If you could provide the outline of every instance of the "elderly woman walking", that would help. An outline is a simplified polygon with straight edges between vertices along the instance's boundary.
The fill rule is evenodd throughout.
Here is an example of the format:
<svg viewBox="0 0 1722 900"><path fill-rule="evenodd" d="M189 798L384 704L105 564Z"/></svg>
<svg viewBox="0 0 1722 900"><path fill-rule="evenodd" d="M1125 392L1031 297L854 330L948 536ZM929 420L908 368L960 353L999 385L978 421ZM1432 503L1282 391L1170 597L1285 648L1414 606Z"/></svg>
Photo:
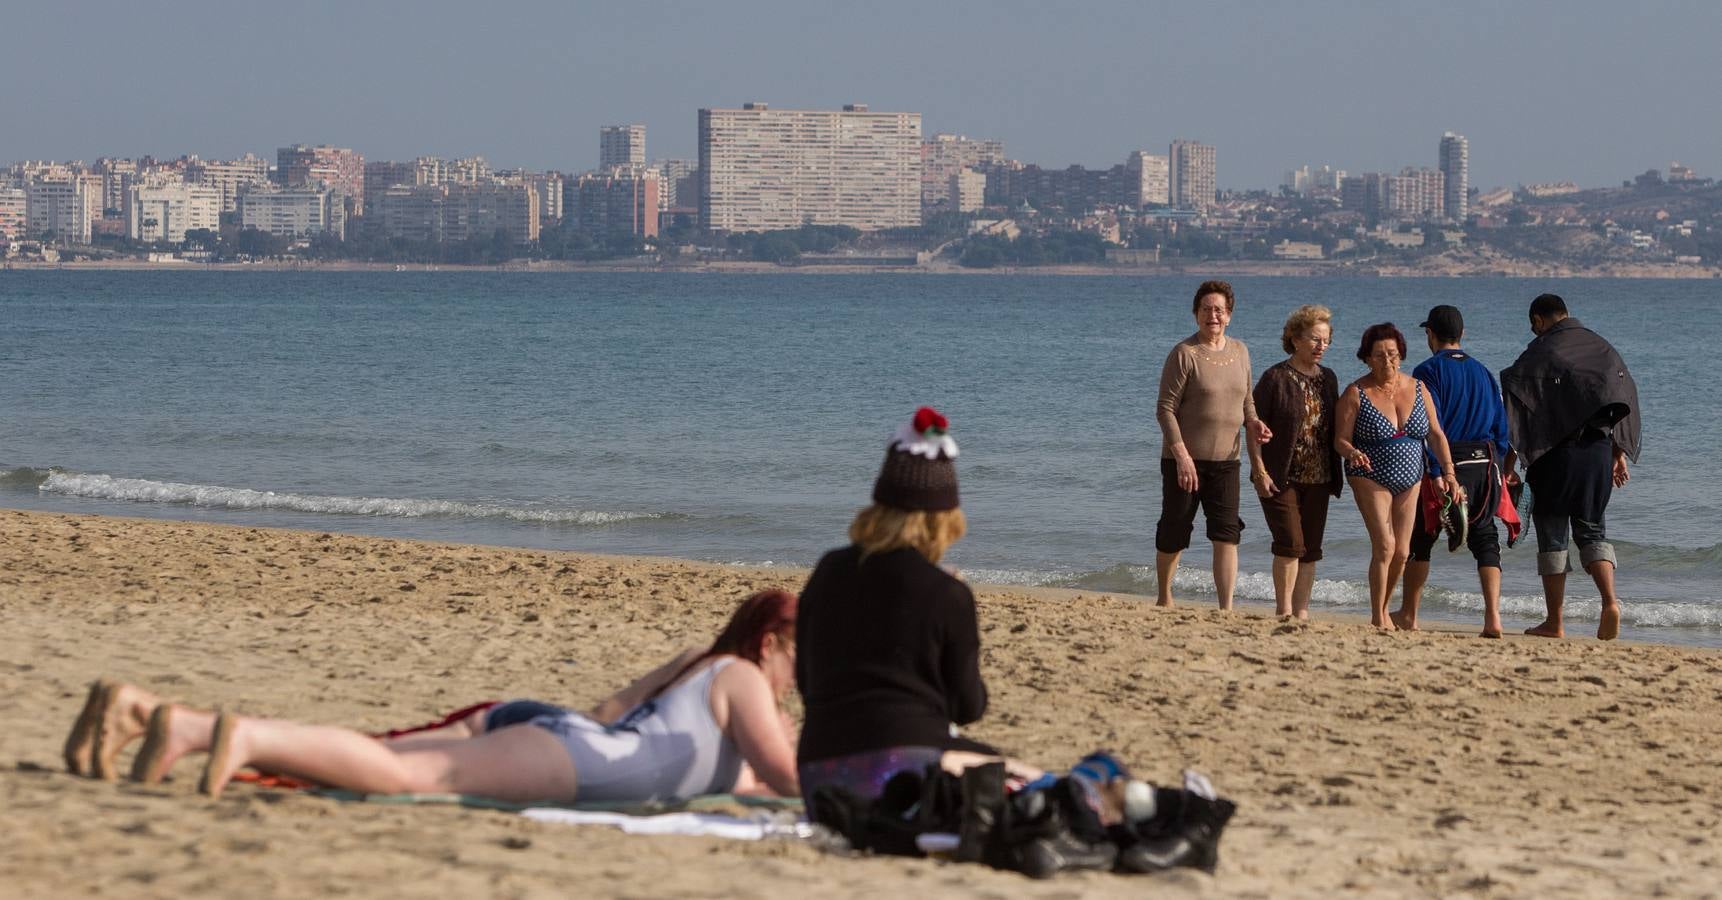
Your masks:
<svg viewBox="0 0 1722 900"><path fill-rule="evenodd" d="M1272 537L1272 571L1277 615L1306 619L1324 535L1330 500L1342 493L1343 473L1333 442L1338 390L1336 373L1320 364L1332 340L1331 311L1323 305L1304 305L1293 311L1283 326L1281 344L1289 358L1265 370L1252 393L1257 413L1273 434L1267 444L1249 444L1252 467L1251 478Z"/></svg>
<svg viewBox="0 0 1722 900"><path fill-rule="evenodd" d="M1243 527L1239 512L1240 427L1247 427L1252 443L1266 443L1273 434L1258 418L1250 389L1252 374L1247 346L1225 334L1235 306L1234 289L1225 281L1206 281L1197 288L1192 307L1198 328L1195 334L1175 345L1164 363L1158 393L1158 419L1162 434L1162 513L1155 531L1158 606L1173 606L1172 585L1181 553L1189 546L1198 504L1206 517L1206 533L1212 545L1214 583L1220 609L1231 610L1237 570L1237 549Z"/></svg>

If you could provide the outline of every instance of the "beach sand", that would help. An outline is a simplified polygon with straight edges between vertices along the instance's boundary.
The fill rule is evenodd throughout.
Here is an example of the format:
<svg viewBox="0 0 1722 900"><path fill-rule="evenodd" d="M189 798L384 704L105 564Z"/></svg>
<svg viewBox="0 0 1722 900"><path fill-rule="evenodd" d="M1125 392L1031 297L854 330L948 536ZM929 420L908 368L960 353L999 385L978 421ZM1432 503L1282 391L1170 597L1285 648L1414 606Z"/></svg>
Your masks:
<svg viewBox="0 0 1722 900"><path fill-rule="evenodd" d="M978 592L991 710L970 732L1034 762L1061 767L1093 747L1110 747L1150 781L1173 782L1184 765L1202 769L1241 809L1225 835L1219 872L1130 877L1085 872L1039 882L981 867L895 858L843 858L792 842L630 837L611 830L539 824L505 812L354 804L237 784L217 803L194 794L199 759L182 760L164 786L109 784L67 775L59 751L91 679L106 674L194 704L375 729L416 724L480 699L524 696L588 705L684 646L709 640L739 598L762 586L800 587L804 572L155 521L0 511L0 896L496 896L1118 896L1154 891L1173 896L1715 896L1722 879L1722 654L1680 647L1516 638L1493 642L1458 633L1380 634L1349 620L1296 624L1188 605L1167 612L1134 597L983 587Z"/></svg>

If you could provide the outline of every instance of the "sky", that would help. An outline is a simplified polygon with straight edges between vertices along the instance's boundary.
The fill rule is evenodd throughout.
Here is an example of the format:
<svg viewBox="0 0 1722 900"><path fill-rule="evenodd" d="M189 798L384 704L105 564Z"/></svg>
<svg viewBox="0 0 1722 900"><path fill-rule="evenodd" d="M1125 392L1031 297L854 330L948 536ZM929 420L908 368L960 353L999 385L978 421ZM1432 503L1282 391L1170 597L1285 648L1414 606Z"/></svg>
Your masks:
<svg viewBox="0 0 1722 900"><path fill-rule="evenodd" d="M1481 188L1560 180L1605 187L1678 159L1704 176L1722 177L1722 2L1677 0L1526 2L1472 0L1243 2L1132 0L948 2L777 0L542 2L164 0L158 3L0 0L0 160L193 155L219 160L302 142L352 147L369 159L482 155L495 166L578 171L595 166L602 124L644 123L649 159L697 157L697 110L763 100L779 108L834 108L850 102L923 114L923 133L950 132L1003 140L1008 157L1049 167L1114 165L1138 148L1160 153L1177 137L1216 145L1220 188L1273 187L1290 167L1329 165L1356 173L1435 165L1442 132L1456 131L1469 139L1471 184Z"/></svg>

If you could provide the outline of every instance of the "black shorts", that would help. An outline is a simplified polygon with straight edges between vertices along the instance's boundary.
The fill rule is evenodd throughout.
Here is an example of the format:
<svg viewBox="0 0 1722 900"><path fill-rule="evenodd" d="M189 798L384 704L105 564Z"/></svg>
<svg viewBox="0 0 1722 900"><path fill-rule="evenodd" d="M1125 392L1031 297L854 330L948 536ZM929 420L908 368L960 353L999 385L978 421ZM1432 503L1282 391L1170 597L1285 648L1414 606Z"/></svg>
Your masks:
<svg viewBox="0 0 1722 900"><path fill-rule="evenodd" d="M1239 515L1239 461L1194 461L1199 485L1197 492L1187 492L1178 486L1176 460L1163 457L1161 461L1163 505L1156 531L1156 550L1165 553L1177 553L1189 547L1198 504L1206 517L1208 539L1216 543L1239 544L1244 524Z"/></svg>
<svg viewBox="0 0 1722 900"><path fill-rule="evenodd" d="M1491 443L1455 441L1450 443L1457 477L1467 496L1471 514L1468 530L1467 544L1479 568L1501 568L1499 537L1493 506L1499 495L1499 469L1494 465ZM1422 562L1430 562L1433 548L1440 538L1439 530L1425 531L1425 519L1420 508L1410 544L1410 560ZM1479 504L1489 507L1481 510Z"/></svg>

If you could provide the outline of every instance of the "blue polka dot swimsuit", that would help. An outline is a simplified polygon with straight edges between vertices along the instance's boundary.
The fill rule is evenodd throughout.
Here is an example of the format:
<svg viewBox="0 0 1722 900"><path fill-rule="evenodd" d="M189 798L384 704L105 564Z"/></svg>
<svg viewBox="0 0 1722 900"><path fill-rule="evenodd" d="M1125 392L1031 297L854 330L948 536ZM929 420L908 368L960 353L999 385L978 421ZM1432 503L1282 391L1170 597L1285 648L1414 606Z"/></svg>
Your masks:
<svg viewBox="0 0 1722 900"><path fill-rule="evenodd" d="M1371 403L1366 392L1359 387L1360 405L1351 442L1367 456L1372 468L1368 472L1346 463L1346 475L1370 478L1396 495L1419 484L1424 474L1424 443L1429 431L1429 422L1421 388L1417 388L1414 404L1403 429L1397 429L1392 420Z"/></svg>

